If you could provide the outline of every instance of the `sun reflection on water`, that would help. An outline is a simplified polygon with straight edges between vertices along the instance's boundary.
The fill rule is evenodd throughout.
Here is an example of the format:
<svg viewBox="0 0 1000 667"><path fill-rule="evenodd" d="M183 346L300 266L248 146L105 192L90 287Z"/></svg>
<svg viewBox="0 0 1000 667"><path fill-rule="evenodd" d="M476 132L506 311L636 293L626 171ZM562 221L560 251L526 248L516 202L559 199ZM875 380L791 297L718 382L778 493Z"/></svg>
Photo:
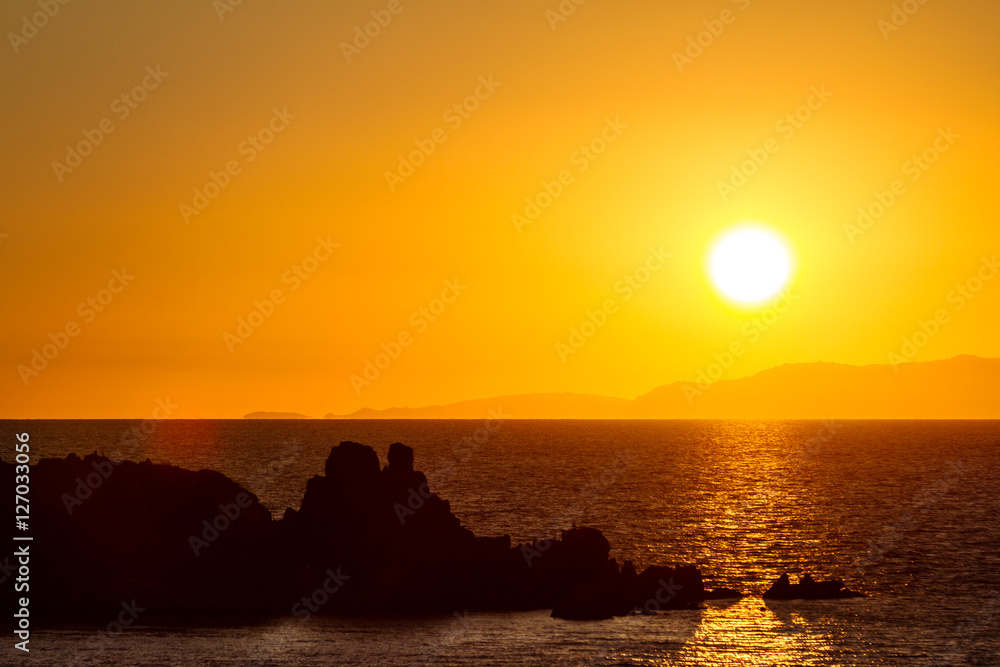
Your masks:
<svg viewBox="0 0 1000 667"><path fill-rule="evenodd" d="M825 633L796 613L778 614L772 605L766 605L758 598L744 598L732 604L709 604L704 611L693 641L686 646L682 655L696 663L706 661L710 656L714 664L749 665L796 665L829 664L828 655L832 647Z"/></svg>

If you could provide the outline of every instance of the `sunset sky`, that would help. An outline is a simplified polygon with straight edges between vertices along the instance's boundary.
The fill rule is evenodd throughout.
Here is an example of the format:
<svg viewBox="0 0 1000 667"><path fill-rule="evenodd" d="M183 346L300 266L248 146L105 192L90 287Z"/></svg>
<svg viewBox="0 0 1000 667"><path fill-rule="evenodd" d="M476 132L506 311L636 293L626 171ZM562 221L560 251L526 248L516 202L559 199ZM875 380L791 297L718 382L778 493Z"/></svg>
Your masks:
<svg viewBox="0 0 1000 667"><path fill-rule="evenodd" d="M554 0L475 2L388 1L188 0L166 3L68 2L49 18L35 1L10 0L0 10L7 45L0 61L3 78L0 249L4 302L0 418L148 417L163 398L179 406L171 417L238 417L255 410L346 413L362 407L418 406L505 394L566 391L633 397L670 381L689 380L738 340L747 348L726 372L732 379L793 362L887 363L940 310L948 317L909 359L921 362L966 354L1000 358L1000 231L996 184L1000 141L1000 4L989 0L934 2L753 0L670 3L589 0L580 5ZM769 301L747 307L725 298L708 277L709 252L722 233L744 221L757 221L780 237L791 252L792 275L778 315ZM589 319L603 321L577 350L570 333ZM364 370L386 349L377 378ZM859 208L876 214L859 224Z"/></svg>

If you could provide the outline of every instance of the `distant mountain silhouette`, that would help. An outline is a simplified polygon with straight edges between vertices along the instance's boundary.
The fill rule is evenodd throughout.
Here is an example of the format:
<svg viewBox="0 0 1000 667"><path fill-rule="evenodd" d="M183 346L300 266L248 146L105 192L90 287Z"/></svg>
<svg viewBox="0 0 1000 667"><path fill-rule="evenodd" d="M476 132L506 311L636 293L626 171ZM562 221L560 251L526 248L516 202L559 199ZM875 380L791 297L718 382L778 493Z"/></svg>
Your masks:
<svg viewBox="0 0 1000 667"><path fill-rule="evenodd" d="M506 396L419 408L363 409L347 415L326 415L336 419L479 419L500 408L509 419L695 419L699 418L734 419L815 419L835 417L841 419L1000 419L1000 359L963 355L946 360L901 364L896 368L888 364L860 366L831 363L788 364L769 369L749 377L712 382L707 375L691 382L677 382L660 387L633 400L582 394L533 394Z"/></svg>
<svg viewBox="0 0 1000 667"><path fill-rule="evenodd" d="M845 419L883 418L904 419L1000 419L1000 360L962 355L948 360L901 364L897 372L889 365L854 366L830 363L790 364L766 370L747 378L720 381L707 387L701 395L691 394L691 389L700 390L695 383L676 383L656 389L634 400L634 415L642 417L746 418L828 418L832 416Z"/></svg>
<svg viewBox="0 0 1000 667"><path fill-rule="evenodd" d="M244 416L244 419L310 419L311 417L302 414L290 412L253 412Z"/></svg>
<svg viewBox="0 0 1000 667"><path fill-rule="evenodd" d="M633 402L628 399L570 393L510 395L486 399L470 400L446 405L415 408L394 408L383 410L365 408L351 414L341 416L330 414L325 416L330 419L482 419L492 410L501 410L509 418L532 419L560 418L571 419L602 418L616 418L625 413Z"/></svg>

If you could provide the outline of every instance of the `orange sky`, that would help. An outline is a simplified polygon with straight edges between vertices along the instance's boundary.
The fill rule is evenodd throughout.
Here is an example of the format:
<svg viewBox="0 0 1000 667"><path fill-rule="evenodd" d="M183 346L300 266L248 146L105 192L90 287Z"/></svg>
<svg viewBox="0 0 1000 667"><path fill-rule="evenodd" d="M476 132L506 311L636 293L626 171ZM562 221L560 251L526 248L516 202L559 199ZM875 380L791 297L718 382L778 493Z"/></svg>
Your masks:
<svg viewBox="0 0 1000 667"><path fill-rule="evenodd" d="M0 266L5 288L0 417L147 417L166 396L178 406L175 417L236 417L253 410L345 413L364 406L423 405L512 393L570 391L631 397L674 380L689 380L736 340L747 344L726 377L739 377L785 362L882 363L942 308L949 319L912 357L916 362L967 354L1000 357L1000 280L986 281L970 300L952 290L992 271L982 262L1000 252L996 175L1000 141L1000 5L990 0L925 3L894 30L892 2L713 1L676 3L590 0L560 21L558 0L492 2L285 1L71 2L46 18L34 1L14 0L0 9L8 44L0 62L4 85ZM795 252L791 305L764 329L752 324L767 308L736 308L717 295L704 270L710 244L724 228L751 218L779 231ZM556 347L610 298L616 308L578 351L561 356ZM276 295L279 302L244 341L237 324ZM865 229L855 227L859 207L872 208L876 194L891 205ZM384 346L396 355L367 385L357 381ZM387 23L367 42L345 48L369 20ZM764 162L742 184L732 171L753 156ZM637 271L648 280L633 290L622 279ZM400 156L417 151L418 166L400 168ZM935 161L924 169L912 159L925 153Z"/></svg>

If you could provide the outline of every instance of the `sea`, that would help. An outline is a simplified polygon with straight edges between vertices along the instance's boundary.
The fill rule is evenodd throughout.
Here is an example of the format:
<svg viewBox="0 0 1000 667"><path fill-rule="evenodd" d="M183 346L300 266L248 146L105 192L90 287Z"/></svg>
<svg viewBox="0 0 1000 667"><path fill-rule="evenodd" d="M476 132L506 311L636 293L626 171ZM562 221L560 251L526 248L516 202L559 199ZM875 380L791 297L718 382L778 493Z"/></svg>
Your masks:
<svg viewBox="0 0 1000 667"><path fill-rule="evenodd" d="M276 518L298 506L309 478L321 473L331 448L345 439L368 444L384 459L390 444L400 441L415 448L415 464L464 524L478 535L510 535L515 543L534 543L575 524L603 530L619 563L630 558L638 567L691 563L700 567L708 587L731 587L748 594L740 600L707 601L701 608L588 622L553 620L547 610L515 613L475 613L457 609L452 614L400 618L336 617L278 618L237 626L157 625L138 621L129 627L48 623L43 610L35 611L29 656L4 646L0 664L92 665L339 665L385 667L420 665L632 665L1000 665L1000 421L671 421L515 420L505 416L500 405L481 420L146 420L41 420L0 422L13 451L13 433L28 431L34 459L97 452L117 458L220 471L252 490ZM760 596L781 573L841 579L865 598L815 601L764 601Z"/></svg>

